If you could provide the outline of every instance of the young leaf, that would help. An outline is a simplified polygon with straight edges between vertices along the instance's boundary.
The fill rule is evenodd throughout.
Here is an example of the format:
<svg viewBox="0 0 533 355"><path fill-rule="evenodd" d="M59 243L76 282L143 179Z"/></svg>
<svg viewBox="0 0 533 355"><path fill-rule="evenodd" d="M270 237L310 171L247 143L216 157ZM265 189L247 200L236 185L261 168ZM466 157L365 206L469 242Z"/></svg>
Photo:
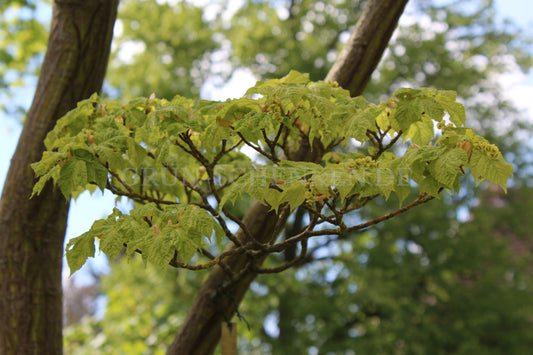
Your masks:
<svg viewBox="0 0 533 355"><path fill-rule="evenodd" d="M428 176L419 183L420 192L426 193L431 196L438 197L439 195L440 189L442 188L442 184L437 181L436 179L431 176Z"/></svg>
<svg viewBox="0 0 533 355"><path fill-rule="evenodd" d="M51 177L55 183L58 179L60 174L61 168L58 164L50 170L43 175L42 175L34 186L30 198L32 198L35 194L39 195L46 183Z"/></svg>
<svg viewBox="0 0 533 355"><path fill-rule="evenodd" d="M419 121L412 124L409 129L407 134L404 136L404 140L408 139L410 138L413 143L422 146L428 144L434 136L434 125L432 120L426 117Z"/></svg>
<svg viewBox="0 0 533 355"><path fill-rule="evenodd" d="M507 189L506 187L509 177L512 176L513 169L512 165L504 161L503 158L499 157L495 159L490 157L482 150L477 149L472 152L472 155L470 161L470 169L477 183L485 179L497 184L507 193Z"/></svg>
<svg viewBox="0 0 533 355"><path fill-rule="evenodd" d="M306 190L304 185L301 181L297 181L282 192L280 197L277 203L278 206L286 202L288 202L290 206L290 210L291 212L297 207L301 205L305 200L305 194Z"/></svg>
<svg viewBox="0 0 533 355"><path fill-rule="evenodd" d="M366 136L367 130L374 130L375 128L376 118L384 111L384 107L367 107L367 108L359 112L349 119L346 123L345 130L345 134L352 137L358 141L362 143L368 141L368 137Z"/></svg>
<svg viewBox="0 0 533 355"><path fill-rule="evenodd" d="M408 132L410 127L412 124L421 120L422 109L420 107L420 102L414 97L418 94L418 90L410 89L400 89L394 94L399 100L397 107L391 119L392 128L396 131Z"/></svg>
<svg viewBox="0 0 533 355"><path fill-rule="evenodd" d="M456 91L450 91L442 90L437 94L435 98L438 103L449 113L451 122L452 122L458 127L462 127L466 120L466 116L464 106L456 101L457 95Z"/></svg>
<svg viewBox="0 0 533 355"><path fill-rule="evenodd" d="M451 189L457 176L461 173L461 168L467 166L468 162L468 157L465 151L459 148L454 148L441 155L435 160L430 163L429 168L433 178L445 186Z"/></svg>
<svg viewBox="0 0 533 355"><path fill-rule="evenodd" d="M75 271L79 270L86 261L88 257L94 257L95 249L95 242L93 237L89 231L76 238L70 239L66 247L66 256L69 267L72 275Z"/></svg>
<svg viewBox="0 0 533 355"><path fill-rule="evenodd" d="M58 184L61 191L67 200L70 199L70 195L72 191L76 188L80 186L84 186L88 183L87 176L87 167L86 162L77 158L73 157L66 161L64 165L60 171L60 175L58 180Z"/></svg>

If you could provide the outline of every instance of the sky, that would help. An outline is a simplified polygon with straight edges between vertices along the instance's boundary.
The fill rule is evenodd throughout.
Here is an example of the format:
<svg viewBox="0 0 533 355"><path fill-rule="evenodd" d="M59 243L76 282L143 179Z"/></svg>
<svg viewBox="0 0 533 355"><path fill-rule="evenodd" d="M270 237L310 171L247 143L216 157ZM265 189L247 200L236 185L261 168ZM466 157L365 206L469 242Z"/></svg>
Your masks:
<svg viewBox="0 0 533 355"><path fill-rule="evenodd" d="M528 32L532 31L531 29L533 25L533 4L531 1L523 0L496 0L496 4L498 12L498 16L502 18L506 17L511 19L519 25L526 29L529 28Z"/></svg>
<svg viewBox="0 0 533 355"><path fill-rule="evenodd" d="M91 196L84 192L76 201L72 201L69 216L66 239L78 236L87 231L95 220L107 216L111 211L114 205L114 196L108 192L103 195L98 192ZM513 99L518 107L527 110L533 118L533 114L533 72L525 75L516 70L501 77L502 84L506 87L509 98ZM7 118L0 113L0 162L0 187L2 187L7 173L12 155L15 149L21 129L19 121ZM497 15L500 19L508 18L524 29L527 34L533 36L533 1L517 0L496 0ZM222 100L228 97L240 97L246 89L254 84L254 80L247 72L241 71L236 74L226 87L210 93L212 99ZM106 262L95 262L94 266L97 270L106 272ZM24 105L28 107L32 96L30 91L25 100L19 100ZM44 11L42 16L50 16L49 11ZM105 260L100 255L100 261Z"/></svg>

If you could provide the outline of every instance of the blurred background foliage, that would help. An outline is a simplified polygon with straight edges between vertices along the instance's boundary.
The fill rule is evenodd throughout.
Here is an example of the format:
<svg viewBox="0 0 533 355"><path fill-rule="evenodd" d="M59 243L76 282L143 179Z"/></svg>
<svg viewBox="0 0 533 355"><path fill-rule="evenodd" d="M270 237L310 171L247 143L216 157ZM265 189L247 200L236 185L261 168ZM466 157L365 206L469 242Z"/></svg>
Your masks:
<svg viewBox="0 0 533 355"><path fill-rule="evenodd" d="M22 88L26 86L34 86L45 51L48 35L48 29L39 16L38 12L45 6L49 5L50 1L26 0L1 0L0 5L0 112L19 118L23 117L24 109L22 103L13 102L13 98L22 92Z"/></svg>
<svg viewBox="0 0 533 355"><path fill-rule="evenodd" d="M253 284L240 309L248 324L239 321L240 349L246 354L370 354L526 354L533 346L533 262L531 152L531 120L508 99L500 84L501 75L512 71L527 72L532 64L530 41L514 23L497 21L493 0L452 1L412 0L390 45L364 95L376 102L400 87L430 86L457 91L468 112L469 125L498 144L516 171L507 196L490 184L463 190L458 196L446 197L364 232L341 239L316 238L309 247L314 251L300 267L279 274L259 276ZM317 1L306 0L246 1L162 1L122 0L104 92L111 97L127 99L139 95L210 97L210 89L222 87L236 72L262 79L283 76L291 69L309 73L314 81L324 78L360 14L363 2L355 0ZM69 354L163 354L191 305L207 272L161 271L149 265L144 270L139 257L111 261L109 274L93 274L94 283L88 286L71 279L65 288L65 352ZM16 84L23 85L35 75L46 44L46 28L38 14L42 1L11 1L0 2L0 73L1 103L12 94ZM382 200L352 217L364 219L382 215L398 202ZM293 258L297 250L290 250L266 261L271 265ZM296 211L286 230L305 224L305 213ZM235 208L244 213L250 201L242 201Z"/></svg>

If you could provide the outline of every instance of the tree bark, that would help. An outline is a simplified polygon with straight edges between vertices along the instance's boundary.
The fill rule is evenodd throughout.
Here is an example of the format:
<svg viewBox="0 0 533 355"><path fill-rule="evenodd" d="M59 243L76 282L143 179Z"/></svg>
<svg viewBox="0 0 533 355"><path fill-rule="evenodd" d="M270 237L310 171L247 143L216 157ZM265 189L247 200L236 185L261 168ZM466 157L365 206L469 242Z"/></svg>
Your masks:
<svg viewBox="0 0 533 355"><path fill-rule="evenodd" d="M353 96L360 94L368 82L382 55L398 22L408 0L368 0L352 33L346 48L342 52L326 79L339 82L342 87L349 89ZM241 302L250 284L257 275L251 271L223 295L217 294L217 290L228 281L228 277L218 265L211 273L199 292L192 308L168 350L167 355L211 355L220 339L220 323L232 318L236 311L235 306ZM287 216L278 216L256 200L244 217L243 222L259 242L269 242L277 237L275 225L284 225ZM236 255L223 261L237 274L244 266L248 260L246 255ZM317 149L312 150L302 144L296 160L314 161L320 158L317 154ZM244 234L240 229L236 234L239 239L244 240ZM235 247L231 243L229 248Z"/></svg>
<svg viewBox="0 0 533 355"><path fill-rule="evenodd" d="M44 150L43 140L59 118L69 110L75 108L77 102L100 90L107 66L114 24L119 0L56 0L53 4L53 15L48 45L35 95L8 172L0 202L0 354L62 354L62 297L61 280L64 237L69 204L49 183L39 196L29 200L35 180L30 164L39 160Z"/></svg>
<svg viewBox="0 0 533 355"><path fill-rule="evenodd" d="M350 91L351 97L360 96L369 81L373 72L379 63L384 52L396 27L400 17L404 10L408 0L377 0L375 1L368 1L348 41L325 79L338 82L340 86Z"/></svg>

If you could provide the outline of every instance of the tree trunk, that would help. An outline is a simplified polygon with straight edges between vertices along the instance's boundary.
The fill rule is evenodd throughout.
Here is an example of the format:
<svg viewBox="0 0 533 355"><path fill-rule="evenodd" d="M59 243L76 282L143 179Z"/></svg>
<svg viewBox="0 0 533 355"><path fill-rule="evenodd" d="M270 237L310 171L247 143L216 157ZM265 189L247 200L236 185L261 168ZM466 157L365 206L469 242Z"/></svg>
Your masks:
<svg viewBox="0 0 533 355"><path fill-rule="evenodd" d="M368 0L347 44L326 79L339 82L342 87L349 89L353 96L360 94L368 82L373 71L379 62L408 0ZM217 290L229 280L223 270L217 266L211 273L199 292L194 304L169 349L167 355L211 355L220 339L220 326L221 322L232 318L235 312L235 306L241 302L250 284L257 275L251 271L223 295L217 295ZM284 225L286 219L268 211L269 209L255 200L242 221L259 242L268 242L276 238L275 225ZM247 261L247 256L236 255L223 261L235 272L241 270ZM296 155L300 160L314 161L321 157L311 155L310 149L302 144L303 149ZM245 235L239 230L237 237L241 240Z"/></svg>
<svg viewBox="0 0 533 355"><path fill-rule="evenodd" d="M53 16L47 51L42 67L37 89L6 179L0 203L0 354L62 354L62 300L61 279L64 236L69 204L59 192L54 190L51 184L47 185L40 196L29 199L35 180L30 164L40 159L44 149L43 140L59 118L69 110L75 108L77 102L100 90L106 70L118 4L118 0L55 0L53 6Z"/></svg>
<svg viewBox="0 0 533 355"><path fill-rule="evenodd" d="M325 79L338 82L340 86L350 91L351 97L360 96L369 81L373 72L379 63L382 56L398 23L400 17L404 10L408 0L370 0L366 5L348 41Z"/></svg>

